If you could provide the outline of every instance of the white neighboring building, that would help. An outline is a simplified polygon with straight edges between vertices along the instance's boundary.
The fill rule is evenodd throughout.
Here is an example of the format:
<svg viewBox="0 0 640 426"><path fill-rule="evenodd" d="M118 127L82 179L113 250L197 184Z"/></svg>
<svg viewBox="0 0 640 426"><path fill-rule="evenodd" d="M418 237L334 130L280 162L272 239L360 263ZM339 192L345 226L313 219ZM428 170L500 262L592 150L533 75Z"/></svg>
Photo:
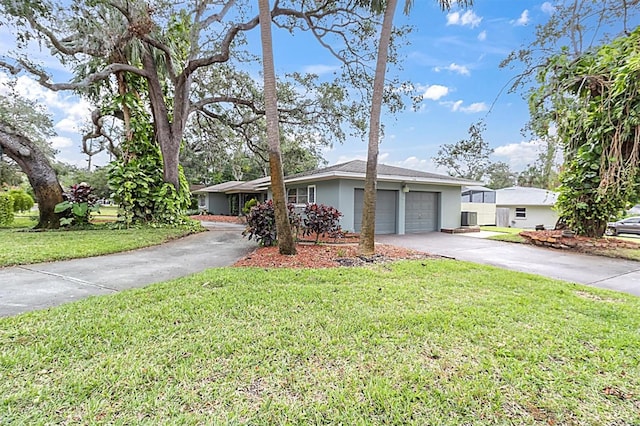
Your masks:
<svg viewBox="0 0 640 426"><path fill-rule="evenodd" d="M477 219L477 225L484 226L496 226L496 191L492 189L480 186L466 186L462 188L462 199L461 208L462 212L475 212Z"/></svg>
<svg viewBox="0 0 640 426"><path fill-rule="evenodd" d="M528 187L519 187L515 186L498 190L496 190L496 222L497 226L532 229L540 225L544 225L545 229L553 229L558 219L558 214L553 208L558 197L558 193L543 189Z"/></svg>

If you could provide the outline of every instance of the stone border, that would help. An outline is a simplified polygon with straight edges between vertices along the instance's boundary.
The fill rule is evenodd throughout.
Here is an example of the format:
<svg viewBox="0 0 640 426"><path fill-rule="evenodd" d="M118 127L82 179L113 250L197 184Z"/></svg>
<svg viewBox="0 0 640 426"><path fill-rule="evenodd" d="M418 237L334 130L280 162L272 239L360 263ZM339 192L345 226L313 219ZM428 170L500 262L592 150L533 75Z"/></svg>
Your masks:
<svg viewBox="0 0 640 426"><path fill-rule="evenodd" d="M640 248L640 244L613 238L593 238L577 236L570 237L568 236L563 236L563 231L559 230L551 231L522 231L519 235L523 237L527 243L533 244L539 246L557 249L570 249L582 251L588 251L614 249L619 248L632 249L636 249Z"/></svg>

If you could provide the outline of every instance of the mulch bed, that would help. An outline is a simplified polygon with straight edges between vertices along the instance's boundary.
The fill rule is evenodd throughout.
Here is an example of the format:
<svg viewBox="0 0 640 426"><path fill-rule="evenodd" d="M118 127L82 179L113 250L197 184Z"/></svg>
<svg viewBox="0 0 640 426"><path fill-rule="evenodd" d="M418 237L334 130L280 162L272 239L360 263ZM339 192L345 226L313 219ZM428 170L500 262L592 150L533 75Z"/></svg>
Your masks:
<svg viewBox="0 0 640 426"><path fill-rule="evenodd" d="M297 254L292 256L282 255L278 253L278 247L262 247L257 249L237 262L232 266L241 267L286 268L331 268L345 266L359 266L383 263L404 259L418 259L435 258L429 254L390 245L376 244L376 255L369 257L357 256L357 244L320 244L300 243L296 246Z"/></svg>
<svg viewBox="0 0 640 426"><path fill-rule="evenodd" d="M293 256L280 255L277 247L260 247L255 250L237 262L232 266L241 267L286 268L331 268L345 266L358 266L383 263L404 259L417 259L434 258L435 256L413 250L390 245L376 244L376 254L370 257L362 257L357 255L357 245L360 234L352 233L346 233L338 238L322 234L318 239L318 244L316 244L316 234L306 235L298 234L297 254ZM245 224L244 218L236 216L212 215L195 215L190 217L194 220Z"/></svg>

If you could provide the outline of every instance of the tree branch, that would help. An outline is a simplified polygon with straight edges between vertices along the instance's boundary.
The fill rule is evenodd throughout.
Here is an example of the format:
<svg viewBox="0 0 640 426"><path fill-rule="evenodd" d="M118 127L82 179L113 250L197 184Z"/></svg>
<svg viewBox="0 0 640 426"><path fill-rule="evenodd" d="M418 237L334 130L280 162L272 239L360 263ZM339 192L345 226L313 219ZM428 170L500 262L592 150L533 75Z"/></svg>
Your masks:
<svg viewBox="0 0 640 426"><path fill-rule="evenodd" d="M38 78L37 82L42 86L54 91L71 90L75 90L89 87L93 83L106 79L111 75L119 71L130 72L146 78L150 77L146 71L127 64L112 64L105 67L102 71L90 74L80 81L75 83L54 83L50 82L50 76L44 71L39 69L23 60L18 60L20 67L17 72L22 68ZM0 63L3 67L5 63Z"/></svg>
<svg viewBox="0 0 640 426"><path fill-rule="evenodd" d="M235 4L235 0L230 0L224 5L222 10L218 13L213 14L204 19L201 23L201 28L205 28L214 22L221 22L224 17L228 12L231 7Z"/></svg>
<svg viewBox="0 0 640 426"><path fill-rule="evenodd" d="M228 61L230 54L230 48L231 44L240 31L248 31L256 27L259 23L259 17L257 16L245 23L235 25L230 28L227 32L221 43L220 53L203 58L194 59L189 61L182 74L186 77L190 76L193 72L199 68L208 66L216 63L220 63Z"/></svg>

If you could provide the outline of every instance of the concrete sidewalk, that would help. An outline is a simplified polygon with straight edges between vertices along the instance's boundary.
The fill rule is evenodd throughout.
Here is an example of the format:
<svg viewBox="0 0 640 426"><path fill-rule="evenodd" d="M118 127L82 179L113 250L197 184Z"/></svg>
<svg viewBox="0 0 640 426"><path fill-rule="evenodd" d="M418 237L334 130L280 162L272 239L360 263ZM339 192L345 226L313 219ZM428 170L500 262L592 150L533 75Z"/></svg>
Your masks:
<svg viewBox="0 0 640 426"><path fill-rule="evenodd" d="M256 247L255 243L242 238L241 233L245 226L220 223L202 223L209 231L193 235L157 246L126 252L89 258L4 268L0 268L0 316L8 316L58 305L90 296L110 294L127 289L139 287L184 276L210 268L230 265Z"/></svg>
<svg viewBox="0 0 640 426"><path fill-rule="evenodd" d="M397 235L376 235L376 242L391 244L439 255L472 262L491 265L511 270L532 273L548 277L629 293L640 297L640 262L575 253L567 251L548 249L529 245L503 242L471 237L470 234L451 234L432 232L432 233Z"/></svg>

